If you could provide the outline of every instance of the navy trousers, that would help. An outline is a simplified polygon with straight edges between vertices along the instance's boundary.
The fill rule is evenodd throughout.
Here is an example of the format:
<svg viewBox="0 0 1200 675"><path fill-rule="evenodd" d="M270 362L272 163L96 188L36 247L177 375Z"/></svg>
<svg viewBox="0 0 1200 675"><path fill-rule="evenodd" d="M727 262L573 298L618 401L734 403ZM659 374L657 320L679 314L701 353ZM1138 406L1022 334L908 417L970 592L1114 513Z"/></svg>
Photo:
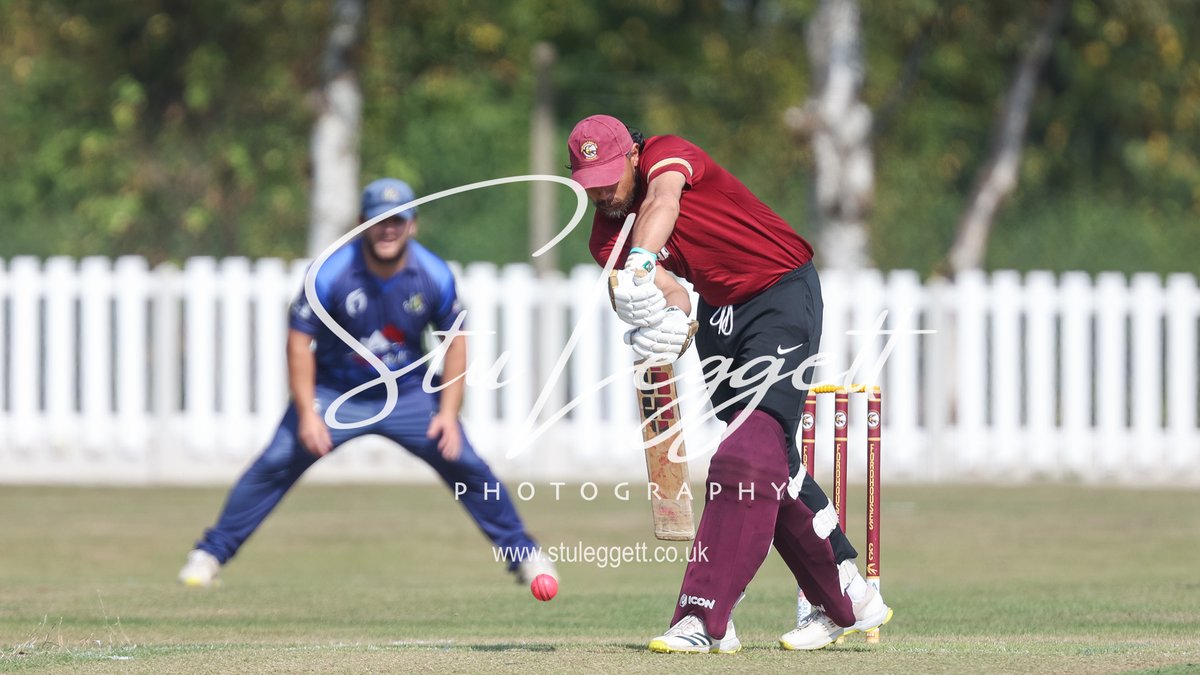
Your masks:
<svg viewBox="0 0 1200 675"><path fill-rule="evenodd" d="M436 410L436 397L417 386L401 387L396 407L386 417L369 425L352 429L330 429L334 449L351 439L370 434L382 435L398 443L431 466L456 495L479 527L495 546L530 550L537 545L527 533L509 494L463 433L461 454L454 462L445 460L437 450L436 439L426 438L429 422ZM319 459L301 445L297 436L298 417L293 403L288 409L268 446L232 487L216 525L206 531L195 546L210 553L223 563L233 557L305 471ZM380 412L383 400L357 398L346 401L337 411L337 419L343 423L369 419ZM317 396L321 412L343 392L318 386Z"/></svg>

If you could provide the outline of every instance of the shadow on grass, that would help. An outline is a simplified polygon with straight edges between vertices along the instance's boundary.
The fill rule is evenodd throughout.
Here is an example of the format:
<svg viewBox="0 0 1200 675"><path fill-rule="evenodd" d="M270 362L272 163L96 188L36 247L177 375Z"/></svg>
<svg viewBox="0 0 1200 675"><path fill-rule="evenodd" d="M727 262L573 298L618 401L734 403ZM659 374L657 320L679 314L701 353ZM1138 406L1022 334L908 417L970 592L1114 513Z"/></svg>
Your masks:
<svg viewBox="0 0 1200 675"><path fill-rule="evenodd" d="M621 645L617 645L626 651L633 651L649 653L646 643L628 643Z"/></svg>
<svg viewBox="0 0 1200 675"><path fill-rule="evenodd" d="M556 651L556 647L552 645L523 644L509 643L501 643L499 644L469 645L464 646L465 650L481 652L552 652Z"/></svg>

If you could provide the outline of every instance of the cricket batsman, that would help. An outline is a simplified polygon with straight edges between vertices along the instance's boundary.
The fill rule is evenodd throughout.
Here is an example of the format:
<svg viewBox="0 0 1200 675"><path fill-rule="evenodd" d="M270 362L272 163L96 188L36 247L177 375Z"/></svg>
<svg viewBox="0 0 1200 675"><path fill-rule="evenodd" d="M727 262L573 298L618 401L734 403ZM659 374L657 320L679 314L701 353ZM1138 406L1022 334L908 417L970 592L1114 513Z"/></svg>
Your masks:
<svg viewBox="0 0 1200 675"><path fill-rule="evenodd" d="M795 371L820 345L823 303L811 245L737 179L694 144L673 134L645 138L614 117L596 114L577 123L567 140L572 178L583 186L596 208L590 242L591 255L603 266L609 257L628 214L638 215L617 261L617 279L612 295L618 317L635 327L629 339L638 357L672 362L686 346L692 308L688 293L671 273L689 280L699 295L697 347L703 360L716 356L730 360L729 373L766 358L782 360L780 374ZM723 440L711 458L704 509L693 547L707 547L707 560L688 563L669 630L649 642L651 652L734 652L741 648L730 615L773 544L815 609L779 640L786 650L819 650L845 634L877 628L893 616L880 594L862 578L855 563L857 553L839 527L835 507L802 466L795 436L807 393L786 377L774 384L754 407L748 404L757 381L738 387L726 379L709 385L713 409L735 400L717 416L728 424L739 419L742 424Z"/></svg>

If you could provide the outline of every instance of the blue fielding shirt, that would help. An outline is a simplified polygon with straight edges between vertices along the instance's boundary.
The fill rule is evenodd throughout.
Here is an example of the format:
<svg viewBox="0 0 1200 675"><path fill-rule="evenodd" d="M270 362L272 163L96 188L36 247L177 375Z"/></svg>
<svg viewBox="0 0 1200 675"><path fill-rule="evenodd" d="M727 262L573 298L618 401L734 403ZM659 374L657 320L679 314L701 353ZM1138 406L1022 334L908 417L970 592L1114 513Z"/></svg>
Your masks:
<svg viewBox="0 0 1200 675"><path fill-rule="evenodd" d="M422 333L429 324L437 330L448 330L463 310L458 301L453 274L444 261L415 241L409 241L405 266L389 279L379 279L368 270L359 238L334 252L317 272L315 287L321 304L340 326L364 345L393 371L405 368L423 357ZM289 326L314 337L316 343L316 384L345 391L378 378L378 372L324 325L313 311L303 290L291 306ZM420 386L428 367L423 363L396 381L402 385ZM377 386L362 394L385 396L384 386Z"/></svg>

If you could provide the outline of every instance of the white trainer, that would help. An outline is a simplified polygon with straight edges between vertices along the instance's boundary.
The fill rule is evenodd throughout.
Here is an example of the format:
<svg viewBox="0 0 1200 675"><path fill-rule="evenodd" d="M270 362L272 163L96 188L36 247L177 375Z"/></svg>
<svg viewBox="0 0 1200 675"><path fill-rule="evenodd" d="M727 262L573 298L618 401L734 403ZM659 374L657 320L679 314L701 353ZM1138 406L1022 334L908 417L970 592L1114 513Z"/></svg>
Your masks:
<svg viewBox="0 0 1200 675"><path fill-rule="evenodd" d="M703 621L695 615L687 615L668 630L665 634L650 641L648 648L651 652L662 653L713 653L732 654L737 652L742 648L731 619L727 626L727 632L723 638L717 639L710 636Z"/></svg>
<svg viewBox="0 0 1200 675"><path fill-rule="evenodd" d="M212 554L200 549L195 549L188 553L187 561L179 573L178 578L179 582L190 587L208 587L220 584L219 573L221 564Z"/></svg>
<svg viewBox="0 0 1200 675"><path fill-rule="evenodd" d="M549 574L557 581L561 581L553 562L539 551L531 554L521 561L514 571L518 582L523 585L529 585L538 576L542 574Z"/></svg>
<svg viewBox="0 0 1200 675"><path fill-rule="evenodd" d="M852 626L844 628L838 625L818 606L798 624L797 628L784 634L780 639L781 646L787 650L816 650L827 646L839 638L857 632L865 632L885 624L892 618L893 612L884 602L878 591L874 587L867 585L867 591L859 602L853 604L856 621Z"/></svg>

